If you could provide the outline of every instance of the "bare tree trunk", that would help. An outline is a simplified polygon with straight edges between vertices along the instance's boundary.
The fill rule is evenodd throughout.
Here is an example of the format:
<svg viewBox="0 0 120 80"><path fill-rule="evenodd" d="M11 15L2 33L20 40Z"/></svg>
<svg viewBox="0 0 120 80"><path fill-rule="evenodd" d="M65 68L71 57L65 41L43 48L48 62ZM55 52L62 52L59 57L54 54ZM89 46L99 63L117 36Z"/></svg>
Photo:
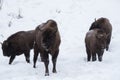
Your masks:
<svg viewBox="0 0 120 80"><path fill-rule="evenodd" d="M4 0L0 0L0 11L2 9L3 1Z"/></svg>

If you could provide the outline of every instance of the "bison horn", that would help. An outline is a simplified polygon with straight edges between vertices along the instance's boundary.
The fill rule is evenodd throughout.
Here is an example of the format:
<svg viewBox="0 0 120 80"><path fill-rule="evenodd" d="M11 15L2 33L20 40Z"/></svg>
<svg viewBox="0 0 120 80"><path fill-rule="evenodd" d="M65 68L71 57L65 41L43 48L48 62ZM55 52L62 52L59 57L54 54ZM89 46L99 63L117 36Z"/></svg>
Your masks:
<svg viewBox="0 0 120 80"><path fill-rule="evenodd" d="M42 31L43 31L45 27L45 23L41 23L43 24L39 25L39 30Z"/></svg>
<svg viewBox="0 0 120 80"><path fill-rule="evenodd" d="M95 21L96 23L96 18L94 19Z"/></svg>
<svg viewBox="0 0 120 80"><path fill-rule="evenodd" d="M42 31L42 30L39 26L39 30Z"/></svg>

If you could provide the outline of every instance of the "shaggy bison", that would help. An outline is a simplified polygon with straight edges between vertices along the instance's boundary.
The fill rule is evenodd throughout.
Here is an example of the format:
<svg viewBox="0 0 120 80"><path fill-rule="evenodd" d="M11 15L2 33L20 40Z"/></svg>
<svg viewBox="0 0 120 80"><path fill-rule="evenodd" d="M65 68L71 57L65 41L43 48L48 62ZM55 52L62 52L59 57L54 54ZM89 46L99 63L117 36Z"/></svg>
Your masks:
<svg viewBox="0 0 120 80"><path fill-rule="evenodd" d="M88 31L85 38L85 42L87 55L87 61L90 61L92 56L92 61L95 61L96 59L96 53L98 56L98 60L101 61L102 61L102 57L104 52L104 50L106 46L106 34L103 30L99 29L93 29L89 31Z"/></svg>
<svg viewBox="0 0 120 80"><path fill-rule="evenodd" d="M2 47L3 55L9 57L10 57L9 64L11 64L16 56L17 55L22 55L20 54L24 53L26 60L29 64L30 60L29 57L30 59L30 49L32 49L34 44L34 36L35 30L30 30L32 31L21 31L16 33L12 35L6 40L2 43Z"/></svg>
<svg viewBox="0 0 120 80"><path fill-rule="evenodd" d="M49 71L48 67L49 63L49 53L52 57L53 67L53 71L51 72L56 73L56 63L57 57L59 53L59 48L60 42L61 42L59 33L58 29L57 24L54 20L48 20L47 22L40 25L36 28L35 40L34 53L34 69L36 66L36 61L39 53L40 51L41 60L44 62L45 66L45 76L49 76Z"/></svg>
<svg viewBox="0 0 120 80"><path fill-rule="evenodd" d="M94 21L96 22L93 22L89 30L91 30L95 28L97 28L101 29L105 31L107 35L106 46L106 50L110 49L109 48L109 45L111 40L112 30L112 26L107 18L100 18L97 20Z"/></svg>

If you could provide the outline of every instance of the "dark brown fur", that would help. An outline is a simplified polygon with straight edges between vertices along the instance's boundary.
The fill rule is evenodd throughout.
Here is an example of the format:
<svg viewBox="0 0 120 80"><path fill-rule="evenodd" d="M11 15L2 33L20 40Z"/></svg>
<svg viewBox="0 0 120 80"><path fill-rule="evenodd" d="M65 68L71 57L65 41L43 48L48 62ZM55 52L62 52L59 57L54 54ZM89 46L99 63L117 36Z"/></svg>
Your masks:
<svg viewBox="0 0 120 80"><path fill-rule="evenodd" d="M16 33L12 35L6 40L4 41L2 45L3 55L6 56L10 57L9 63L10 65L13 61L16 55L20 55L24 53L25 57L27 62L29 63L30 61L29 56L30 58L30 49L32 49L34 44L34 38L35 30L30 30L32 31L21 31Z"/></svg>
<svg viewBox="0 0 120 80"><path fill-rule="evenodd" d="M106 33L103 31L99 29L95 29L88 31L85 38L85 42L87 55L87 59L89 62L92 56L92 61L95 61L96 59L96 53L98 56L98 60L101 61L102 61L102 57L104 52L104 50L106 46Z"/></svg>
<svg viewBox="0 0 120 80"><path fill-rule="evenodd" d="M36 67L36 63L37 57L40 51L41 60L44 62L45 66L45 75L48 76L49 74L48 63L49 65L49 55L50 53L52 57L53 67L53 73L56 73L56 63L57 57L59 53L59 46L61 41L60 38L59 32L57 27L57 23L56 22L52 20L48 20L47 22L40 25L36 28L35 44L34 51L34 68Z"/></svg>
<svg viewBox="0 0 120 80"><path fill-rule="evenodd" d="M109 45L111 40L112 30L112 26L107 18L100 18L97 20L94 21L96 22L93 22L89 30L91 30L97 28L101 29L105 31L107 35L106 46L106 50L110 49L109 48Z"/></svg>

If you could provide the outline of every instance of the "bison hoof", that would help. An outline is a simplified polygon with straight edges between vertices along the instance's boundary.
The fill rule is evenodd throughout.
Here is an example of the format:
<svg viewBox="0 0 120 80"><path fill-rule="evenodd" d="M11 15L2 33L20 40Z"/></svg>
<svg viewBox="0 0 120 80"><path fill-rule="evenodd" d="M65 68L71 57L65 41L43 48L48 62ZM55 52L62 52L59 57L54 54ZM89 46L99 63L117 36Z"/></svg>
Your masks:
<svg viewBox="0 0 120 80"><path fill-rule="evenodd" d="M96 58L93 58L92 61L96 61Z"/></svg>
<svg viewBox="0 0 120 80"><path fill-rule="evenodd" d="M51 71L54 73L57 73L57 71L55 70Z"/></svg>
<svg viewBox="0 0 120 80"><path fill-rule="evenodd" d="M106 48L106 51L108 51L108 48Z"/></svg>
<svg viewBox="0 0 120 80"><path fill-rule="evenodd" d="M102 60L103 59L99 59L100 63Z"/></svg>
<svg viewBox="0 0 120 80"><path fill-rule="evenodd" d="M107 45L106 50L107 52L109 48L109 47Z"/></svg>
<svg viewBox="0 0 120 80"><path fill-rule="evenodd" d="M13 64L11 63L13 62L9 62L9 65Z"/></svg>
<svg viewBox="0 0 120 80"><path fill-rule="evenodd" d="M28 64L29 62L30 64L30 60L26 60Z"/></svg>
<svg viewBox="0 0 120 80"><path fill-rule="evenodd" d="M99 56L98 60L101 62L102 60L102 56Z"/></svg>
<svg viewBox="0 0 120 80"><path fill-rule="evenodd" d="M45 73L45 76L49 76L49 73Z"/></svg>
<svg viewBox="0 0 120 80"><path fill-rule="evenodd" d="M33 68L36 68L36 66L33 66Z"/></svg>
<svg viewBox="0 0 120 80"><path fill-rule="evenodd" d="M90 62L90 59L88 59L87 62Z"/></svg>
<svg viewBox="0 0 120 80"><path fill-rule="evenodd" d="M11 65L11 63L8 64Z"/></svg>
<svg viewBox="0 0 120 80"><path fill-rule="evenodd" d="M102 62L102 60L99 60L99 62Z"/></svg>

